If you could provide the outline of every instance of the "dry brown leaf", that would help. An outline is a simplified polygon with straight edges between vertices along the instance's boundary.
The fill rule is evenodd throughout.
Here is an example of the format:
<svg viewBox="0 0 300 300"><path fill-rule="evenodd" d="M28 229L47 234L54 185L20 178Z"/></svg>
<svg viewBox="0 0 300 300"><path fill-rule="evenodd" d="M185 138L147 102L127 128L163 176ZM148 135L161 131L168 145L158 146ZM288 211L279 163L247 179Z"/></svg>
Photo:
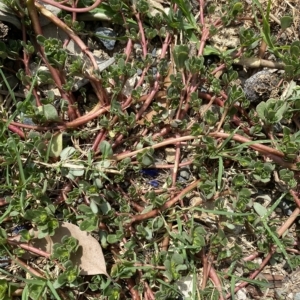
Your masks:
<svg viewBox="0 0 300 300"><path fill-rule="evenodd" d="M61 222L59 228L55 232L54 236L48 237L41 239L37 239L38 231L36 230L33 231L35 237L32 241L32 246L52 254L53 248L53 243L61 243L61 239L65 236L71 236L78 240L79 247L76 253L71 255L70 259L74 264L80 268L80 275L91 275L104 274L108 276L106 269L106 265L102 249L99 243L91 234L84 231L81 231L79 227L71 223Z"/></svg>

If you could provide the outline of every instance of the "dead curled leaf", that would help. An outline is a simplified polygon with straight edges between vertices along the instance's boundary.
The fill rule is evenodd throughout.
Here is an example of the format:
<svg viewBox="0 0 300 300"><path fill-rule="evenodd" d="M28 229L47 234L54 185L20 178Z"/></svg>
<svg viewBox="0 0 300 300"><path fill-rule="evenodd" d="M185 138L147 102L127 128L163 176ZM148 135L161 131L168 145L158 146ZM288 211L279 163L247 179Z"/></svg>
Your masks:
<svg viewBox="0 0 300 300"><path fill-rule="evenodd" d="M104 274L108 276L106 269L105 259L103 254L102 249L99 243L89 232L81 231L79 227L73 224L65 222L61 222L59 227L55 232L54 236L48 236L42 239L37 239L38 231L31 229L35 237L31 241L31 245L39 249L47 252L52 254L53 248L54 243L61 243L61 239L65 236L71 236L78 240L79 247L76 253L71 255L70 259L74 264L80 268L80 275L91 275Z"/></svg>

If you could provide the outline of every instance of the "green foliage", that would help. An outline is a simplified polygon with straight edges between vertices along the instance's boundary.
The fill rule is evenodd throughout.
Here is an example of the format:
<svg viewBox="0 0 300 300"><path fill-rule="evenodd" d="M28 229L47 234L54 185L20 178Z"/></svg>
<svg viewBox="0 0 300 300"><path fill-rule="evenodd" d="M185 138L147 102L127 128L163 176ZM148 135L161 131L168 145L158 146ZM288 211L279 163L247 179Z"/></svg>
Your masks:
<svg viewBox="0 0 300 300"><path fill-rule="evenodd" d="M76 279L78 279L79 271L78 267L73 266L72 262L68 260L63 265L64 269L65 268L64 272L60 274L53 284L54 288L58 288L65 285L69 286L75 284Z"/></svg>
<svg viewBox="0 0 300 300"><path fill-rule="evenodd" d="M187 267L184 263L183 257L179 254L178 253L174 253L171 257L164 262L164 266L166 267L166 271L164 272L164 276L170 281L176 280L180 278L180 271L183 271L187 269Z"/></svg>
<svg viewBox="0 0 300 300"><path fill-rule="evenodd" d="M287 110L288 109L288 105L285 100L281 100L269 99L269 100L265 102L263 101L258 104L256 108L258 115L262 120L264 122L267 124L275 124L279 122L283 119L284 114Z"/></svg>
<svg viewBox="0 0 300 300"><path fill-rule="evenodd" d="M53 246L53 250L52 259L56 259L62 262L65 262L69 260L71 254L76 252L78 248L78 241L74 238L70 236L64 236L61 241L61 245L60 243L55 243Z"/></svg>
<svg viewBox="0 0 300 300"><path fill-rule="evenodd" d="M278 236L278 226L285 221L276 209L283 197L293 200L287 193L297 188L299 163L299 137L300 89L298 85L300 41L282 45L282 33L294 25L291 16L281 16L278 36L271 20L272 0L265 5L256 0L251 1L256 25L245 29L240 22L246 7L242 1L226 1L215 7L209 4L199 10L200 14L196 17L194 4L190 1L172 0L168 9L158 7L156 16L151 15L152 2L108 0L86 14L73 14L62 9L59 18L65 30L73 35L75 43L82 39L80 55L64 48L65 42L57 34L56 38L36 36L30 16L24 2L5 0L28 30L20 42L12 36L0 42L2 90L9 95L0 101L0 177L1 203L0 254L9 260L23 257L33 237L30 229L35 228L39 238L53 236L61 221L70 222L97 239L103 249L109 276L97 275L85 279L70 259L79 250L78 241L69 236L54 244L50 259L45 259L40 267L43 278L36 278L27 266L20 264L14 272L5 267L0 270L9 280L0 280L0 299L10 299L16 289L23 287L22 299L60 299L60 293L73 300L79 295L109 299L134 298L133 289L141 296L148 292L156 299L175 299L181 294L180 283L189 274L193 279L190 299L220 299L220 294L209 279L205 288L199 290L197 274L207 259L222 280L222 287L231 286L231 292L242 279L258 285L260 281L243 278L259 268L256 263L242 259L249 243L265 257L275 245L272 263L286 260L290 268L296 268L300 262L297 256L286 251L295 245L294 239ZM285 64L285 74L278 74L286 86L279 87L280 97L252 104L238 84L242 68L238 67L240 56L251 59L255 56L262 41L268 45L266 58L273 54L275 59ZM118 33L115 50L107 54L115 56L115 63L101 72L93 69L92 54L88 49L99 49L92 28L96 24L86 20L100 16ZM239 23L239 42L222 50L213 41L213 37ZM78 78L90 82L74 92ZM85 0L78 3L81 8L93 5L93 1ZM174 148L174 157L166 157L166 148ZM73 122L70 112L71 106L79 113ZM20 243L12 242L10 238L16 234L20 235ZM21 223L25 227L15 234L13 228ZM26 89L26 99L18 93ZM35 268L36 261L33 257L31 267ZM98 103L91 117L90 110ZM252 66L243 65L247 72ZM20 124L30 121L33 125ZM190 190L196 180L200 181Z"/></svg>
<svg viewBox="0 0 300 300"><path fill-rule="evenodd" d="M57 229L59 225L59 224L58 220L54 217L54 206L49 205L48 207L44 208L40 208L28 210L26 212L24 215L24 218L33 222L33 224L36 224L39 232L38 234L38 238L42 238L49 235L50 236L54 235L56 227Z"/></svg>

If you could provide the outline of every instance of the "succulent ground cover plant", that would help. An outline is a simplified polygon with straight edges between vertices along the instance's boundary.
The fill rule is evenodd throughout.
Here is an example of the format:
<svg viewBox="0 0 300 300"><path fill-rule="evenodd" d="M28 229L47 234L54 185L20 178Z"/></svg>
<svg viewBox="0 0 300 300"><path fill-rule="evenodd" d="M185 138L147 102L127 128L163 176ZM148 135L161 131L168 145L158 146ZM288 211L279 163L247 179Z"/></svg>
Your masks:
<svg viewBox="0 0 300 300"><path fill-rule="evenodd" d="M300 212L299 179L300 108L299 61L300 45L298 33L300 5L294 2L258 1L183 1L137 1L109 0L56 2L52 0L36 1L5 0L1 2L0 15L2 33L0 43L1 76L0 153L0 299L256 299L263 296L267 299L296 299L299 287L288 278L297 278L299 267L298 217Z"/></svg>

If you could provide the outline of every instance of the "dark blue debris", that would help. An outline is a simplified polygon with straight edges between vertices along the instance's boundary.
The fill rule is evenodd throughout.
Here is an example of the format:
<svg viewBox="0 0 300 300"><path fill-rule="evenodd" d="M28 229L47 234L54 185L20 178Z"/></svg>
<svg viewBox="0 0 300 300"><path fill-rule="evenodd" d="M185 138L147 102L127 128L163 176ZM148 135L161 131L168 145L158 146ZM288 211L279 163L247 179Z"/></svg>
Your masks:
<svg viewBox="0 0 300 300"><path fill-rule="evenodd" d="M157 169L142 169L140 172L144 175L154 177L158 176L159 172Z"/></svg>
<svg viewBox="0 0 300 300"><path fill-rule="evenodd" d="M20 233L20 231L26 229L25 225L18 225L12 230L12 234L16 235Z"/></svg>
<svg viewBox="0 0 300 300"><path fill-rule="evenodd" d="M156 180L151 180L149 183L150 185L156 188L159 187L159 182Z"/></svg>

